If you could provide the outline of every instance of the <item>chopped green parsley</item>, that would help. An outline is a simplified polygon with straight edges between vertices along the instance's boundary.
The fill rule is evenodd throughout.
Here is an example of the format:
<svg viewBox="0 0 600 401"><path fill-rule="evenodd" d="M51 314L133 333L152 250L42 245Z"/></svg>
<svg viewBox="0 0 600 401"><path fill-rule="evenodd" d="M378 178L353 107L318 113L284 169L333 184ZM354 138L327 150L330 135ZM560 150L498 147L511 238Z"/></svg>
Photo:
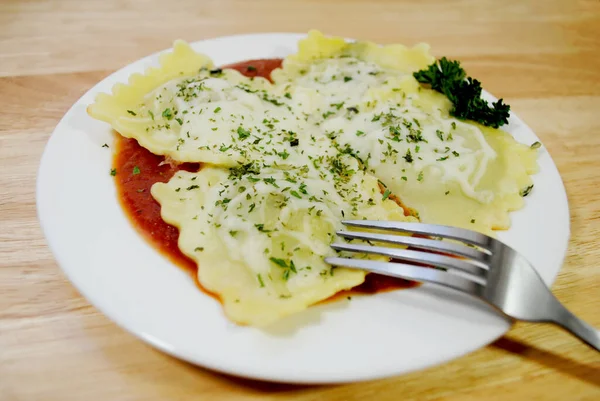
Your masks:
<svg viewBox="0 0 600 401"><path fill-rule="evenodd" d="M250 132L244 129L240 126L237 130L238 138L241 139L245 139L249 137L250 136Z"/></svg>
<svg viewBox="0 0 600 401"><path fill-rule="evenodd" d="M525 188L520 191L520 196L525 197L529 195L534 186L533 184Z"/></svg>
<svg viewBox="0 0 600 401"><path fill-rule="evenodd" d="M166 120L171 120L173 117L173 113L171 109L170 108L166 108L162 113L162 117L168 119Z"/></svg>

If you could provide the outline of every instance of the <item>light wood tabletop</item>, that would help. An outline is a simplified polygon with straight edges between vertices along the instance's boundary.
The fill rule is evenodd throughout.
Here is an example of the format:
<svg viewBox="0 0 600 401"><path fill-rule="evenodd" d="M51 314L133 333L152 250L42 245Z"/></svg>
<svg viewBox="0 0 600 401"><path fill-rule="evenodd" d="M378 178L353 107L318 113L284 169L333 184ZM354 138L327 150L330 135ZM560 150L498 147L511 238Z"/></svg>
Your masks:
<svg viewBox="0 0 600 401"><path fill-rule="evenodd" d="M323 0L278 1L274 0L141 1L113 0L97 1L3 0L0 4L0 396L1 401L42 400L178 400L205 399L250 400L258 399L327 400L600 400L600 355L566 333L546 325L516 324L504 338L472 354L443 365L391 379L337 386L297 386L256 382L217 374L179 361L157 351L116 326L80 296L59 269L46 244L35 215L35 182L42 149L60 118L80 96L102 78L138 58L170 46L176 37L194 41L228 34L260 32L305 32L313 28L332 34L388 43L429 42L435 55L461 59L471 75L478 77L489 91L505 99L536 132L555 161L564 180L570 204L572 234L566 261L553 288L558 298L575 313L600 328L600 113L600 1L550 0L459 1Z"/></svg>

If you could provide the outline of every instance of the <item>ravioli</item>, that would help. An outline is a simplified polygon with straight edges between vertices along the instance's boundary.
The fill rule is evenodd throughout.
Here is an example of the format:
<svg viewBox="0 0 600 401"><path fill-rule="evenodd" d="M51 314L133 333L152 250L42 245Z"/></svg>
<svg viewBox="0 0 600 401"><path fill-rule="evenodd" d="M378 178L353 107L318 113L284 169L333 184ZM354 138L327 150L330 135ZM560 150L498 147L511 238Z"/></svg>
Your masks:
<svg viewBox="0 0 600 401"><path fill-rule="evenodd" d="M537 171L536 152L525 145L517 143L508 133L451 117L449 113L451 104L443 95L423 87L413 78L412 73L430 64L433 59L424 45L413 47L377 46L370 43L347 43L339 38L327 38L317 32L312 32L300 44L298 53L285 59L281 70L274 72L273 77L276 84L290 82L322 99L312 102L316 106L309 112L314 120L335 143L358 157L368 171L376 176L409 207L417 211L420 219L424 222L457 226L493 234L493 230L510 228L509 212L523 207L521 192L532 184L529 175Z"/></svg>
<svg viewBox="0 0 600 401"><path fill-rule="evenodd" d="M272 85L263 78L250 79L233 70L213 69L213 63L206 57L196 53L185 42L177 41L172 52L161 56L159 68L151 68L143 75L133 75L127 85L121 84L114 86L112 95L100 94L87 111L93 117L110 123L115 130L125 137L133 138L154 154L167 156L175 162L201 162L232 167L254 158L253 151L265 153L257 141L266 136L281 136L274 139L280 149L271 148L275 153L282 152L285 147L285 137L290 137L304 121L296 118L285 103L286 98L267 91Z"/></svg>
<svg viewBox="0 0 600 401"><path fill-rule="evenodd" d="M317 302L362 283L365 276L364 271L332 267L324 262L324 258L336 254L330 247L343 218L362 218L388 220L410 221L396 203L381 196L377 180L359 170L355 159L348 155L333 157L321 170L308 167L287 170L266 168L251 165L229 170L215 167L207 167L196 173L181 171L166 184L158 183L152 187L152 195L161 205L162 219L180 229L179 248L199 265L198 278L203 287L219 296L227 316L236 323L257 326L264 326L284 316L298 312Z"/></svg>

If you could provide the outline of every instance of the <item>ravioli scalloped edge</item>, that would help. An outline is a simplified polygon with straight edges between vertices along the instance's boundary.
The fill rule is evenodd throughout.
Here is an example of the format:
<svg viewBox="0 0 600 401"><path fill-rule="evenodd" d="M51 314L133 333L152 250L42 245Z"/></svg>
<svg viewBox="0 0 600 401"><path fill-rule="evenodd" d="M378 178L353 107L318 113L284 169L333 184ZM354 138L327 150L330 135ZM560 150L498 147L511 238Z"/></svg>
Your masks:
<svg viewBox="0 0 600 401"><path fill-rule="evenodd" d="M117 83L112 88L111 94L101 93L97 95L94 102L88 106L87 111L91 117L108 123L123 136L137 139L141 145L156 154L163 154L159 145L153 143L151 138L137 135L131 121L136 120L129 110L137 109L145 96L156 88L172 79L196 75L203 68L213 68L214 64L210 58L194 51L188 43L182 40L175 40L172 51L159 55L159 67L149 67L143 74L135 73L130 76L127 84Z"/></svg>
<svg viewBox="0 0 600 401"><path fill-rule="evenodd" d="M420 70L433 63L436 59L429 53L430 47L427 43L420 43L410 48L400 44L379 45L375 43L366 41L354 42L348 42L342 37L328 37L316 30L310 30L306 39L299 40L298 47L298 52L285 58L283 62L283 69L277 69L273 71L272 76L274 81L285 79L287 72L298 73L307 64L315 60L329 57L339 54L351 55L366 61L371 61L383 67L408 73Z"/></svg>

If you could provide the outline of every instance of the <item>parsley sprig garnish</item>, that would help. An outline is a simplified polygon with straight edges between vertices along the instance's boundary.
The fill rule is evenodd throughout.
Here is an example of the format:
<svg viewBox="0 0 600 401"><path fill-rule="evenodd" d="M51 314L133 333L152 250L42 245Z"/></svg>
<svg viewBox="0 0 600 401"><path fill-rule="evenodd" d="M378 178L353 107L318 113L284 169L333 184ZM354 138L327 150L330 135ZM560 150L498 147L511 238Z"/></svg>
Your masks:
<svg viewBox="0 0 600 401"><path fill-rule="evenodd" d="M503 103L503 98L494 103L490 106L481 96L482 90L481 84L478 80L468 77L458 61L453 61L443 58L430 65L425 69L413 73L414 78L421 83L430 85L435 90L445 95L453 104L450 114L455 117L465 120L472 120L486 126L497 128L508 123L510 106Z"/></svg>

